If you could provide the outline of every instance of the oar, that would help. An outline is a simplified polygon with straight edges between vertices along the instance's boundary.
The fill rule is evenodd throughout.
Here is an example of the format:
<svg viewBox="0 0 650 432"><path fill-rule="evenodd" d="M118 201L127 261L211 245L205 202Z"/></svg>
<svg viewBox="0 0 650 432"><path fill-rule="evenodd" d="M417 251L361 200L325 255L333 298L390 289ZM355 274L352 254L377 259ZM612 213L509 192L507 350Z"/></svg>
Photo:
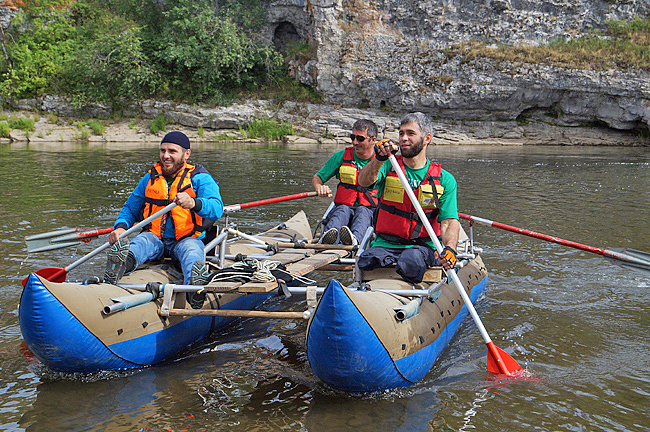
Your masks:
<svg viewBox="0 0 650 432"><path fill-rule="evenodd" d="M469 312L477 326L488 348L487 361L487 370L493 373L511 376L518 372L523 370L513 358L504 351L495 346L487 332L459 279L454 269L452 269L446 271L448 276L450 276L463 300ZM444 250L425 214L410 186L394 155L389 154L389 159L412 203L420 219L424 225L439 254Z"/></svg>
<svg viewBox="0 0 650 432"><path fill-rule="evenodd" d="M76 267L109 247L111 243L107 242L106 243L71 264L64 268L52 267L43 268L36 271L35 273L49 281L56 282L64 282L68 273ZM120 234L119 238L125 237L137 230L145 226L154 220L168 212L176 206L176 203L171 203L162 209ZM29 276L23 279L22 285L24 287Z"/></svg>
<svg viewBox="0 0 650 432"><path fill-rule="evenodd" d="M317 196L317 192L312 191L310 192L306 192L290 195L267 199L245 203L226 206L224 208L224 212L228 212L237 211L242 209L265 205L275 203L298 199L308 197Z"/></svg>
<svg viewBox="0 0 650 432"><path fill-rule="evenodd" d="M110 233L115 229L111 228L89 230L88 228L81 228L73 228L49 232L25 237L25 241L29 253L35 253L39 252L50 251L77 245L82 242L87 243L94 237Z"/></svg>
<svg viewBox="0 0 650 432"><path fill-rule="evenodd" d="M621 265L635 269L643 272L650 273L650 254L632 249L622 249L618 251L609 250L590 246L559 238L512 226L474 216L459 213L460 218L470 221L470 223L477 223L532 237L597 254L601 255Z"/></svg>
<svg viewBox="0 0 650 432"><path fill-rule="evenodd" d="M55 250L77 245L82 242L87 243L92 238L112 232L113 228L98 229L87 231L87 228L71 228L69 229L59 230L25 237L28 253L35 253ZM246 203L232 205L224 207L224 212L230 212L252 207L292 200L313 196L317 196L317 192L307 192L274 198Z"/></svg>

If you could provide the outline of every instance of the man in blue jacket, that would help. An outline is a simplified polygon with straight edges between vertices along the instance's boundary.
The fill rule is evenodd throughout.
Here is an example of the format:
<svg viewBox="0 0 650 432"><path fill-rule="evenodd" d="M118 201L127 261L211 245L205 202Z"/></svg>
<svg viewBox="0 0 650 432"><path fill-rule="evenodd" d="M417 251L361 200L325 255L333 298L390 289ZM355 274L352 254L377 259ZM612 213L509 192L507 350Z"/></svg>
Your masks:
<svg viewBox="0 0 650 432"><path fill-rule="evenodd" d="M223 213L223 204L220 194L218 183L202 165L187 164L191 152L189 138L177 130L165 135L160 144L160 160L142 178L125 203L109 236L110 246L104 280L115 285L125 273L129 273L144 263L167 256L179 261L184 275L184 284L203 285L208 283L208 271L205 261L202 239L206 225L219 219ZM172 210L154 221L129 243L127 238L119 239L119 235L134 224L172 203L178 204ZM201 308L206 294L187 294L192 308Z"/></svg>

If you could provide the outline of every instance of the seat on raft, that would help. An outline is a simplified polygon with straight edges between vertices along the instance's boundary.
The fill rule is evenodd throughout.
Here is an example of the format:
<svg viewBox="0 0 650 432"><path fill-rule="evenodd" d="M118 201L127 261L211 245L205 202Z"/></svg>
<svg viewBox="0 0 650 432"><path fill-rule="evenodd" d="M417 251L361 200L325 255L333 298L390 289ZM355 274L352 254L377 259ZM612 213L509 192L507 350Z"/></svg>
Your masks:
<svg viewBox="0 0 650 432"><path fill-rule="evenodd" d="M391 279L403 281L400 275L396 273L394 264L389 266L368 271L357 270L361 272L361 281L365 282L380 279ZM428 284L440 282L442 277L442 266L436 266L434 267L429 267L424 275L422 283L426 283Z"/></svg>

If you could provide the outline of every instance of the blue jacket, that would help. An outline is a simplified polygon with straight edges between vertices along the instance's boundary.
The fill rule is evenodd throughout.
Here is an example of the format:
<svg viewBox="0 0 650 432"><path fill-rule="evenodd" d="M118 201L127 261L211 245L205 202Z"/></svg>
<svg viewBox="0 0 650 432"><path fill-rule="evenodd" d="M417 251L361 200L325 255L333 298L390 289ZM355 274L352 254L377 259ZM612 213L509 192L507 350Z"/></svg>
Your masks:
<svg viewBox="0 0 650 432"><path fill-rule="evenodd" d="M204 219L216 221L222 216L224 207L219 188L218 181L211 176L207 171L197 173L191 179L193 188L197 196L197 203L193 211ZM123 206L115 223L114 228L122 228L127 229L142 219L142 212L145 202L145 192L147 185L150 180L150 175L148 171L142 178ZM171 218L168 218L165 228L164 238L175 239L174 227ZM204 237L203 233L200 237Z"/></svg>

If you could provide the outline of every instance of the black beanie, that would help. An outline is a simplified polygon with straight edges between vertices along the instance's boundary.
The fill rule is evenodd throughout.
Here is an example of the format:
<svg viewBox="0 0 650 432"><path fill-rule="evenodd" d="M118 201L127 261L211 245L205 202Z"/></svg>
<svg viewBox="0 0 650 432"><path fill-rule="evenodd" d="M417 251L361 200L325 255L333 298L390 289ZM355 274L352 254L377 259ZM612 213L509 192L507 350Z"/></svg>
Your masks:
<svg viewBox="0 0 650 432"><path fill-rule="evenodd" d="M178 145L186 149L190 149L190 142L188 137L183 133L179 131L173 131L166 134L162 139L161 144L166 142L169 143L173 143Z"/></svg>

